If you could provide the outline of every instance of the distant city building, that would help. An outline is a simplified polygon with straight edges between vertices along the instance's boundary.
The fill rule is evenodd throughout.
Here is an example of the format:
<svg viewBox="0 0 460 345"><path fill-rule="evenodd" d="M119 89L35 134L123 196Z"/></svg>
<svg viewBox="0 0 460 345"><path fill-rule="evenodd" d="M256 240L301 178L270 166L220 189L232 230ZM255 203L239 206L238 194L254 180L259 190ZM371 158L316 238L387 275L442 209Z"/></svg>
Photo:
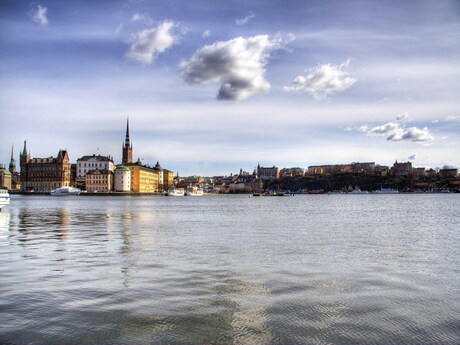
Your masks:
<svg viewBox="0 0 460 345"><path fill-rule="evenodd" d="M139 159L136 163L129 163L124 164L131 172L131 191L140 193L155 192L159 191L159 176L158 172L152 168L143 165Z"/></svg>
<svg viewBox="0 0 460 345"><path fill-rule="evenodd" d="M20 156L21 178L21 190L40 190L47 191L64 186L70 186L71 178L71 166L68 155L67 150L59 150L57 157L39 158L31 158L29 152L27 152L26 142L25 140L23 151Z"/></svg>
<svg viewBox="0 0 460 345"><path fill-rule="evenodd" d="M458 169L445 167L439 171L439 176L443 178L456 177L458 174Z"/></svg>
<svg viewBox="0 0 460 345"><path fill-rule="evenodd" d="M279 172L279 168L275 167L276 166L270 167L260 167L259 163L256 169L257 178L259 178L264 181L272 180L277 179L280 177Z"/></svg>
<svg viewBox="0 0 460 345"><path fill-rule="evenodd" d="M280 176L281 178L286 177L303 177L304 175L304 169L298 167L295 167L291 168L284 168L280 170Z"/></svg>
<svg viewBox="0 0 460 345"><path fill-rule="evenodd" d="M16 167L16 161L14 157L14 147L12 146L10 163L9 166L9 170L11 174L11 190L19 190L20 188L20 175Z"/></svg>
<svg viewBox="0 0 460 345"><path fill-rule="evenodd" d="M174 187L174 172L170 171L171 170L164 169L163 172L163 186L165 191L167 191L169 189Z"/></svg>
<svg viewBox="0 0 460 345"><path fill-rule="evenodd" d="M351 165L353 172L364 173L373 173L375 169L375 162L353 162Z"/></svg>
<svg viewBox="0 0 460 345"><path fill-rule="evenodd" d="M78 159L77 158L76 177L76 181L81 182L85 181L85 176L88 172L96 169L101 170L107 170L113 172L115 169L115 165L111 156L105 156L97 155L93 154L92 156L84 156Z"/></svg>
<svg viewBox="0 0 460 345"><path fill-rule="evenodd" d="M164 170L161 166L158 160L157 162L154 168L153 168L158 174L158 190L164 190Z"/></svg>
<svg viewBox="0 0 460 345"><path fill-rule="evenodd" d="M112 171L105 169L102 170L96 169L87 172L85 176L85 180L86 190L93 192L109 192L113 190L114 174Z"/></svg>
<svg viewBox="0 0 460 345"><path fill-rule="evenodd" d="M127 125L126 132L125 141L122 147L122 164L128 164L133 163L132 154L132 143L130 142L129 127L129 119L127 119Z"/></svg>
<svg viewBox="0 0 460 345"><path fill-rule="evenodd" d="M129 168L123 165L118 165L115 170L114 177L114 187L115 191L120 192L130 192L131 190L131 172Z"/></svg>
<svg viewBox="0 0 460 345"><path fill-rule="evenodd" d="M412 172L412 164L411 162L399 163L396 160L391 170L392 174L396 176L407 176L411 174Z"/></svg>
<svg viewBox="0 0 460 345"><path fill-rule="evenodd" d="M10 171L6 170L6 169L5 165L0 165L0 189L6 189L11 190L12 188L12 175Z"/></svg>
<svg viewBox="0 0 460 345"><path fill-rule="evenodd" d="M413 168L412 171L412 175L419 177L423 177L427 175L426 174L425 168L421 167L422 168Z"/></svg>

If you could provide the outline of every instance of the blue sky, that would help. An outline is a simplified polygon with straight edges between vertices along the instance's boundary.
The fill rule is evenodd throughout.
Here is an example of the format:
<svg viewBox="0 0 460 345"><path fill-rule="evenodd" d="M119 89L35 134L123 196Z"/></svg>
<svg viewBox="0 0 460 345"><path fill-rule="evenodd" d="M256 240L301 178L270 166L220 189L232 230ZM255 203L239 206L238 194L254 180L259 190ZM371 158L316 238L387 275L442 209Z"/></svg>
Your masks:
<svg viewBox="0 0 460 345"><path fill-rule="evenodd" d="M60 148L67 148L72 162L84 155L97 153L114 156L116 163L120 161L126 121L129 115L135 157L153 165L158 159L164 167L185 175L219 175L242 170L251 171L257 165L286 167L367 161L390 165L395 161L413 160L413 166L440 167L446 165L460 167L460 1L326 1L149 1L26 1L0 0L0 163L8 163L13 142L17 155L25 139L33 157L55 156Z"/></svg>

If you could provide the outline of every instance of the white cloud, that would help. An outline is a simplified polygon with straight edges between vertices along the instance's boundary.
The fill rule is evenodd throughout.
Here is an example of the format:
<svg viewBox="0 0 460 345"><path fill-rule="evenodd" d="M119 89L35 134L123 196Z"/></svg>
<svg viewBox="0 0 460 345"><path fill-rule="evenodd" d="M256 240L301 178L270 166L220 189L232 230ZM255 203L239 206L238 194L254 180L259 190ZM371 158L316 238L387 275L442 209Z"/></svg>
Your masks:
<svg viewBox="0 0 460 345"><path fill-rule="evenodd" d="M173 22L169 21L165 21L156 27L149 29L142 30L133 35L131 39L131 45L129 50L126 54L127 57L132 60L140 63L144 65L150 65L156 56L172 46L178 41L178 37L174 36L171 31L177 25Z"/></svg>
<svg viewBox="0 0 460 345"><path fill-rule="evenodd" d="M459 121L460 123L460 116L447 116L445 119L445 121Z"/></svg>
<svg viewBox="0 0 460 345"><path fill-rule="evenodd" d="M138 13L135 13L131 19L131 22L141 22L147 25L152 25L154 20L147 15Z"/></svg>
<svg viewBox="0 0 460 345"><path fill-rule="evenodd" d="M391 122L380 126L374 127L373 128L369 130L368 134L372 136L379 136L386 135L399 129L399 125L397 123Z"/></svg>
<svg viewBox="0 0 460 345"><path fill-rule="evenodd" d="M324 64L310 70L307 70L308 76L297 76L291 84L293 86L287 86L283 88L284 91L289 92L304 92L308 93L317 100L323 99L328 95L334 92L343 91L349 88L356 82L355 78L348 77L348 73L344 69L348 66L350 61L348 60L342 64L338 65Z"/></svg>
<svg viewBox="0 0 460 345"><path fill-rule="evenodd" d="M203 32L202 37L205 38L209 37L211 34L210 30L207 30Z"/></svg>
<svg viewBox="0 0 460 345"><path fill-rule="evenodd" d="M374 127L368 131L368 136L386 136L386 140L391 141L402 141L423 142L435 140L433 136L430 132L427 127L421 129L414 127L407 128L401 127L398 123L390 122L383 125Z"/></svg>
<svg viewBox="0 0 460 345"><path fill-rule="evenodd" d="M179 66L183 80L189 84L196 84L219 83L221 84L217 97L220 100L243 100L255 94L267 92L270 88L270 84L264 78L265 71L264 67L268 61L269 56L271 51L280 48L283 41L281 37L277 37L272 39L267 35L259 35L246 38L240 37L227 41L219 41L203 47L196 51L189 61L182 61Z"/></svg>
<svg viewBox="0 0 460 345"><path fill-rule="evenodd" d="M408 118L408 113L406 112L401 114L400 114L396 117L396 121L402 121Z"/></svg>
<svg viewBox="0 0 460 345"><path fill-rule="evenodd" d="M407 160L411 160L409 161L414 160L415 160L417 155L415 152L414 154L413 154L407 158L409 159Z"/></svg>
<svg viewBox="0 0 460 345"><path fill-rule="evenodd" d="M368 125L363 125L359 127L358 128L357 130L361 132L367 132L369 128Z"/></svg>
<svg viewBox="0 0 460 345"><path fill-rule="evenodd" d="M250 11L249 15L243 18L235 20L237 26L238 25L243 25L248 23L251 19L255 18L255 14L251 11Z"/></svg>
<svg viewBox="0 0 460 345"><path fill-rule="evenodd" d="M389 134L386 140L393 141L402 141L423 142L435 140L433 136L429 131L427 127L420 129L415 127L411 127L406 129L403 128L399 128L393 132Z"/></svg>
<svg viewBox="0 0 460 345"><path fill-rule="evenodd" d="M47 7L41 6L42 5L38 5L30 11L30 16L33 21L41 26L45 26L48 24L47 13Z"/></svg>

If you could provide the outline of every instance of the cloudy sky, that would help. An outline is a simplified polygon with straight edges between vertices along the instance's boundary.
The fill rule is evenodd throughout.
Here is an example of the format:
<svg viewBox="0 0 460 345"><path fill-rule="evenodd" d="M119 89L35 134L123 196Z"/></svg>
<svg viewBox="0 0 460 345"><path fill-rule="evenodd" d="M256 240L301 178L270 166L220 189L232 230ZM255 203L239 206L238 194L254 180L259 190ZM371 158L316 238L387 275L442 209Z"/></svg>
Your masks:
<svg viewBox="0 0 460 345"><path fill-rule="evenodd" d="M13 143L16 157L25 139L33 157L55 156L60 148L68 150L72 161L83 155L97 153L114 156L116 163L120 161L127 116L130 120L134 157L153 165L158 159L164 167L184 175L219 175L242 170L251 171L257 165L286 167L370 161L390 166L395 161L412 161L414 166L439 167L446 165L460 167L460 6L459 0L355 1L328 0L192 1L175 0L39 1L0 0L0 163L8 163Z"/></svg>

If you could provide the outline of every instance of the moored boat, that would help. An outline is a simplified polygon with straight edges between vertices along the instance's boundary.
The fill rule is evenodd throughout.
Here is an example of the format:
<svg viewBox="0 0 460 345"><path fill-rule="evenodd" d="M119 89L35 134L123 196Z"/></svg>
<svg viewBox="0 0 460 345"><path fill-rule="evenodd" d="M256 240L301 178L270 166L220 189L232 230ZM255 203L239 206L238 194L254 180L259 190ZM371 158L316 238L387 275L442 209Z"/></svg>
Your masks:
<svg viewBox="0 0 460 345"><path fill-rule="evenodd" d="M10 203L10 194L9 196L8 190L4 189L0 189L0 211L5 206L9 205Z"/></svg>
<svg viewBox="0 0 460 345"><path fill-rule="evenodd" d="M188 188L187 186L186 195L189 196L203 196L204 193L202 188L194 186L189 186Z"/></svg>
<svg viewBox="0 0 460 345"><path fill-rule="evenodd" d="M183 188L170 188L168 191L168 196L184 196L185 194L185 189Z"/></svg>
<svg viewBox="0 0 460 345"><path fill-rule="evenodd" d="M389 188L382 188L379 190L377 190L372 193L379 194L399 194L399 191L395 189Z"/></svg>
<svg viewBox="0 0 460 345"><path fill-rule="evenodd" d="M59 188L58 188L54 191L50 193L50 195L55 196L62 196L75 195L79 195L81 192L82 191L78 188L68 186L64 186Z"/></svg>
<svg viewBox="0 0 460 345"><path fill-rule="evenodd" d="M356 189L350 192L348 193L351 194L368 194L369 192L365 190Z"/></svg>

